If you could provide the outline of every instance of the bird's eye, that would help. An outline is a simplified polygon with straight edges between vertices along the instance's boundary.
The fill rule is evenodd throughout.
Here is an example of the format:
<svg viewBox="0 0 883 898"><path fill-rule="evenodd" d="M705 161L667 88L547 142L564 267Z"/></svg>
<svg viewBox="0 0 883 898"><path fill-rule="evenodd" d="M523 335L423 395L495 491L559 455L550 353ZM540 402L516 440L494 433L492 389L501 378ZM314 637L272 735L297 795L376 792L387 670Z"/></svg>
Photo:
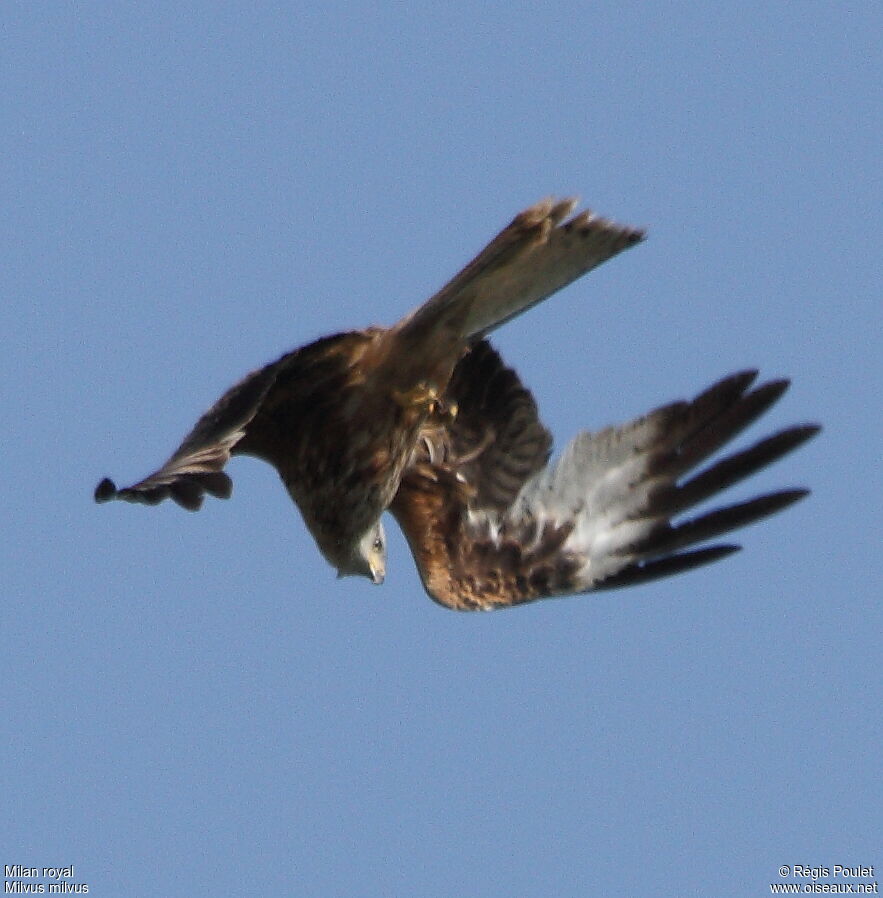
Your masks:
<svg viewBox="0 0 883 898"><path fill-rule="evenodd" d="M376 538L373 544L373 549L376 551L381 551L383 548L383 542L381 538Z"/></svg>

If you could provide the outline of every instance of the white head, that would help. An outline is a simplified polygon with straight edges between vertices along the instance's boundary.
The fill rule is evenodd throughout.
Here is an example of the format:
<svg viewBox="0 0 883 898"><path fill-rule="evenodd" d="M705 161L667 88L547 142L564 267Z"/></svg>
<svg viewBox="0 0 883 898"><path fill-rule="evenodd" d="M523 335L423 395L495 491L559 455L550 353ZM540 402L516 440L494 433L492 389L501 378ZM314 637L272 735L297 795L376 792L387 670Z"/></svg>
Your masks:
<svg viewBox="0 0 883 898"><path fill-rule="evenodd" d="M368 529L356 543L348 555L338 567L338 578L357 574L371 579L373 583L378 585L384 582L386 564L386 542L384 529L382 523L378 520Z"/></svg>

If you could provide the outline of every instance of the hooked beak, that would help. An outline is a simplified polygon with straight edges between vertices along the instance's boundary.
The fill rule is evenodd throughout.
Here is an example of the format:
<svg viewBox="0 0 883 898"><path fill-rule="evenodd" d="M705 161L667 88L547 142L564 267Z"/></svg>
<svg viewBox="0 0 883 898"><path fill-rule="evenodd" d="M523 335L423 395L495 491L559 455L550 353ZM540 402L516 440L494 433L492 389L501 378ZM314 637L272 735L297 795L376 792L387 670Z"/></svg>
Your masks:
<svg viewBox="0 0 883 898"><path fill-rule="evenodd" d="M370 570L370 579L374 585L380 585L384 582L385 576L385 571L382 569L377 569L372 567ZM338 570L335 578L339 580L351 575L339 570Z"/></svg>

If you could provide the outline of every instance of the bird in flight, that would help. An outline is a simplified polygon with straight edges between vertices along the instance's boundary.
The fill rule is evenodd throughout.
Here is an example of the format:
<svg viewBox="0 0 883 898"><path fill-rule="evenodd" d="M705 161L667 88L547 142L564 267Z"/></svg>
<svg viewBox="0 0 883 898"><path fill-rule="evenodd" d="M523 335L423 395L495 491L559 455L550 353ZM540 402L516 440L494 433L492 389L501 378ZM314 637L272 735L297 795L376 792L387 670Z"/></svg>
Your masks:
<svg viewBox="0 0 883 898"><path fill-rule="evenodd" d="M577 434L557 460L550 462L551 439L531 394L487 341L487 334L644 238L642 232L575 209L576 201L547 199L523 211L438 293L391 328L374 327L324 337L252 372L222 396L160 469L134 485L119 489L106 477L95 490L96 502L118 499L152 505L169 497L187 510L199 510L205 494L228 499L233 485L224 468L231 455L253 455L275 466L320 550L339 575L363 575L381 584L386 569L386 542L381 516L388 509L404 531L426 591L437 602L455 610L490 610L546 598L647 582L719 560L740 547L715 541L721 536L783 509L808 494L805 489L786 489L684 518L686 512L797 448L820 429L812 424L790 427L704 467L700 467L778 400L789 385L783 379L755 386L755 370L728 375L690 400L674 402L622 426Z"/></svg>

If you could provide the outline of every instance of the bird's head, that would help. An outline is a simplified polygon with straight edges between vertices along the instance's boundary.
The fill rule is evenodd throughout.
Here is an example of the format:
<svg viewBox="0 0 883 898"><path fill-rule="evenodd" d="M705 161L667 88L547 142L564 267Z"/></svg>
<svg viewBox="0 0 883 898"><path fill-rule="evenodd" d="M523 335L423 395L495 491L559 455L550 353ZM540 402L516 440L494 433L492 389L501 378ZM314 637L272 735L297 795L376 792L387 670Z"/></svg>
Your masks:
<svg viewBox="0 0 883 898"><path fill-rule="evenodd" d="M352 575L359 575L369 577L376 586L384 582L386 564L386 541L384 529L382 523L378 520L362 535L343 557L339 559L337 565L339 578Z"/></svg>

